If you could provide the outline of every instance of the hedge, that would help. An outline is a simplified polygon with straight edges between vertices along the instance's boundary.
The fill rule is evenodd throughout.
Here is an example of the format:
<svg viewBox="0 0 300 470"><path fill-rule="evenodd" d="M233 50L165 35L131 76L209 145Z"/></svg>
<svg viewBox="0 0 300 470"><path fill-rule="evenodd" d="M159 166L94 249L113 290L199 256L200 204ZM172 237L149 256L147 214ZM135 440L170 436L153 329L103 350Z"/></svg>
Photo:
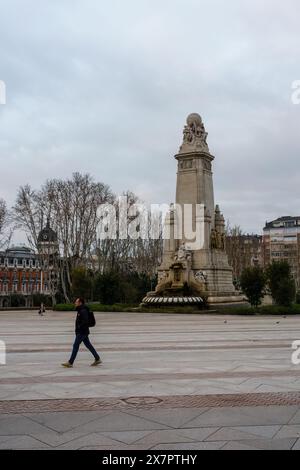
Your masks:
<svg viewBox="0 0 300 470"><path fill-rule="evenodd" d="M168 306L156 307L141 307L135 304L123 304L105 305L97 303L90 303L89 306L92 311L97 312L129 312L152 313L202 313L200 308L189 306L166 307ZM300 304L294 304L290 307L284 306L268 305L255 308L246 306L236 307L223 307L218 311L217 307L211 310L211 314L234 315L243 315L247 316L256 315L283 315L300 314ZM53 310L60 311L74 311L75 309L74 304L58 304L53 307ZM208 309L202 312L205 313L210 313Z"/></svg>
<svg viewBox="0 0 300 470"><path fill-rule="evenodd" d="M129 309L133 309L139 306L135 304L123 304L105 305L98 303L89 303L91 304L87 304L92 311L97 312L119 312L126 311ZM74 304L56 304L53 308L53 310L58 311L74 311L75 309Z"/></svg>

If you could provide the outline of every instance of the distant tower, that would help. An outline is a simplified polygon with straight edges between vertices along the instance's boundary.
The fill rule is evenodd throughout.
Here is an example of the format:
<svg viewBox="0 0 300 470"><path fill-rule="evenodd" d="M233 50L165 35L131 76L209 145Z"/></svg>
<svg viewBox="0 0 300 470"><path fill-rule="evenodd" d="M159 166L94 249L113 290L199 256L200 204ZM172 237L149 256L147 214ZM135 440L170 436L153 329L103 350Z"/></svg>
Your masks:
<svg viewBox="0 0 300 470"><path fill-rule="evenodd" d="M50 221L48 217L46 226L40 232L38 236L38 251L41 269L40 274L40 293L50 295L54 298L57 291L59 275L58 267L59 265L59 247L57 234L50 226Z"/></svg>
<svg viewBox="0 0 300 470"><path fill-rule="evenodd" d="M162 303L181 303L186 304L198 302L204 296L210 304L217 304L228 302L242 301L243 297L236 292L233 284L232 269L229 265L225 249L225 227L224 218L220 211L219 206L214 204L214 196L212 172L212 163L214 156L210 153L207 143L207 133L201 118L199 114L193 113L188 116L183 132L183 141L178 153L175 157L178 163L176 194L176 204L172 206L165 222L167 230L170 234L170 238L164 240L163 260L158 269L158 284L155 291L149 293L143 300L143 304ZM193 236L187 236L188 228Z"/></svg>
<svg viewBox="0 0 300 470"><path fill-rule="evenodd" d="M38 236L38 250L40 255L53 255L57 253L58 251L58 240L56 232L50 227L50 220L48 216L46 226L40 232Z"/></svg>

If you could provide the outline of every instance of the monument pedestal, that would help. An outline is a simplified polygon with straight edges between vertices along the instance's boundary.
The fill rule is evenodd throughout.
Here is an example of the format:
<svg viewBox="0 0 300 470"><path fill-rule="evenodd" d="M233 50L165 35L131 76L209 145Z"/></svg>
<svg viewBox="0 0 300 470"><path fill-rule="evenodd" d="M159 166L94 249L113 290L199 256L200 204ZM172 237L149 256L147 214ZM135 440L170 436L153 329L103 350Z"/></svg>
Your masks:
<svg viewBox="0 0 300 470"><path fill-rule="evenodd" d="M214 206L214 197L212 171L212 163L214 158L210 153L206 140L207 136L201 117L195 113L188 116L186 125L183 131L183 142L176 157L178 164L176 192L176 204L171 209L165 220L166 232L170 236L164 240L163 258L158 270L158 283L154 292L149 292L143 300L144 305L156 303L203 303L214 304L230 302L242 302L245 298L234 289L232 273L225 250L225 227L224 218L220 211L219 206Z"/></svg>

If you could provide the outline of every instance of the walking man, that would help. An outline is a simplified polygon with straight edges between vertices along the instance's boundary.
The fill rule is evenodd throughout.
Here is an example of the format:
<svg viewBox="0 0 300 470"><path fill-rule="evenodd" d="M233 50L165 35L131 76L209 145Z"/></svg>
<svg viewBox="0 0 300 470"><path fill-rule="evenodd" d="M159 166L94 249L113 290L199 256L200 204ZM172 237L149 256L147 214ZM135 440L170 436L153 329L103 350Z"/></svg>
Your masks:
<svg viewBox="0 0 300 470"><path fill-rule="evenodd" d="M43 313L45 313L45 308L44 303L41 303L40 306L39 312L38 312L40 316L43 316Z"/></svg>
<svg viewBox="0 0 300 470"><path fill-rule="evenodd" d="M71 356L68 362L62 364L63 367L72 368L81 343L83 342L86 347L93 355L96 360L90 366L96 366L102 363L100 357L95 349L91 343L89 339L89 308L85 303L83 298L78 298L75 303L77 314L75 326L75 333L76 335Z"/></svg>

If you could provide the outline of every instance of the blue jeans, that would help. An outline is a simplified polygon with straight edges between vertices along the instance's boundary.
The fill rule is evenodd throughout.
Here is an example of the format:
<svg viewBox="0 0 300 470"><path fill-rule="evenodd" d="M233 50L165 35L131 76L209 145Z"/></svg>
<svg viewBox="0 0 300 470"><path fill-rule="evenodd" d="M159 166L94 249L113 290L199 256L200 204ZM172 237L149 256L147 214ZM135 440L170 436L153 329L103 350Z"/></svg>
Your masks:
<svg viewBox="0 0 300 470"><path fill-rule="evenodd" d="M83 342L86 347L93 355L96 361L100 359L100 357L91 343L89 339L88 335L76 334L75 341L74 341L72 353L70 358L69 363L73 364L76 358L81 343Z"/></svg>

